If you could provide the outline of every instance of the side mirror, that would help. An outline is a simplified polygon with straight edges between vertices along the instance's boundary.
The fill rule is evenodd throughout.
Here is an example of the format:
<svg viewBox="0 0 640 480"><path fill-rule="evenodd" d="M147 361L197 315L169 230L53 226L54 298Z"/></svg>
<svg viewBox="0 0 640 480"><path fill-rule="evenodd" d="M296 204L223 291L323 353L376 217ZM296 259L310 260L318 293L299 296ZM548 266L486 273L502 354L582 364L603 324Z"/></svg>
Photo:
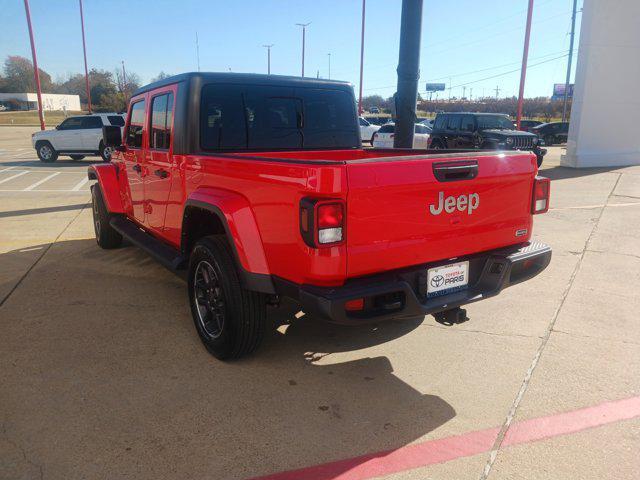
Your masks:
<svg viewBox="0 0 640 480"><path fill-rule="evenodd" d="M122 146L122 136L121 127L112 125L106 126L106 125L102 127L103 133L103 141L105 146L110 147L117 149Z"/></svg>

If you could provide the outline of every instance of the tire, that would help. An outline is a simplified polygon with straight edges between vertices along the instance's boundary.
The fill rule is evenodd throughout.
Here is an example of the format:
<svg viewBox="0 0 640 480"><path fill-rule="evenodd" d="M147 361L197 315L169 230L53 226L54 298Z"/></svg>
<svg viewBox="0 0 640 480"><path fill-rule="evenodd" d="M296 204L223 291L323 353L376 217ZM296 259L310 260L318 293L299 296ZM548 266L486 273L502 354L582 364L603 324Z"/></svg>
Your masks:
<svg viewBox="0 0 640 480"><path fill-rule="evenodd" d="M99 153L102 158L103 162L110 162L113 151L113 147L105 147L102 141L101 141L99 145Z"/></svg>
<svg viewBox="0 0 640 480"><path fill-rule="evenodd" d="M104 202L102 193L98 184L91 185L92 201L92 205L95 235L97 243L102 249L113 249L121 246L123 238L110 224L110 220L112 216L108 211Z"/></svg>
<svg viewBox="0 0 640 480"><path fill-rule="evenodd" d="M431 149L438 150L444 149L444 148L441 141L437 140L431 144Z"/></svg>
<svg viewBox="0 0 640 480"><path fill-rule="evenodd" d="M74 160L81 160L85 158L85 155L70 155L70 158Z"/></svg>
<svg viewBox="0 0 640 480"><path fill-rule="evenodd" d="M192 250L188 272L188 292L193 320L200 339L211 354L221 360L240 358L254 351L260 344L264 335L266 323L266 303L262 294L242 289L235 261L229 244L224 236L217 235L201 238Z"/></svg>
<svg viewBox="0 0 640 480"><path fill-rule="evenodd" d="M548 146L552 146L555 142L555 137L552 135L547 135L544 137L545 145Z"/></svg>
<svg viewBox="0 0 640 480"><path fill-rule="evenodd" d="M47 141L36 142L36 151L39 158L41 162L46 163L52 163L56 161L58 157L58 154L51 144Z"/></svg>

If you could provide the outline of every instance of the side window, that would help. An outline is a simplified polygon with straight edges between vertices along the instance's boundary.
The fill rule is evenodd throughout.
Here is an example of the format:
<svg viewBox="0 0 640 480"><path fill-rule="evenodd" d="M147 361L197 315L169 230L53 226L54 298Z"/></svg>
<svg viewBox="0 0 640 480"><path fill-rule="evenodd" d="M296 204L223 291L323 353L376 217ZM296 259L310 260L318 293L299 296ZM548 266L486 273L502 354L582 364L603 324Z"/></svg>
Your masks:
<svg viewBox="0 0 640 480"><path fill-rule="evenodd" d="M103 125L102 123L102 119L100 117L96 116L88 116L82 118L81 127L83 129L101 129Z"/></svg>
<svg viewBox="0 0 640 480"><path fill-rule="evenodd" d="M434 129L441 130L445 128L447 117L445 116L441 115L437 116L434 122Z"/></svg>
<svg viewBox="0 0 640 480"><path fill-rule="evenodd" d="M426 129L423 125L419 125L417 124L416 123L414 132L417 134L424 134L428 133Z"/></svg>
<svg viewBox="0 0 640 480"><path fill-rule="evenodd" d="M464 132L473 132L475 129L475 124L473 116L469 115L463 115L462 118L460 130Z"/></svg>
<svg viewBox="0 0 640 480"><path fill-rule="evenodd" d="M125 125L125 123L124 118L118 115L110 115L106 118L108 118L110 124L114 126L119 126L121 127Z"/></svg>
<svg viewBox="0 0 640 480"><path fill-rule="evenodd" d="M367 121L363 118L360 117L359 120L359 125L362 126L368 126L370 125L368 121Z"/></svg>
<svg viewBox="0 0 640 480"><path fill-rule="evenodd" d="M244 149L247 144L247 125L245 121L245 109L243 109L243 98L241 86L212 84L203 87L200 114L200 143L202 148L207 150Z"/></svg>
<svg viewBox="0 0 640 480"><path fill-rule="evenodd" d="M170 149L172 122L173 98L173 93L163 94L152 99L151 128L151 134L149 142L149 147L155 149Z"/></svg>
<svg viewBox="0 0 640 480"><path fill-rule="evenodd" d="M142 137L144 126L145 100L136 102L132 105L129 116L129 126L126 133L126 145L133 148L142 148Z"/></svg>
<svg viewBox="0 0 640 480"><path fill-rule="evenodd" d="M59 125L59 130L76 130L82 128L82 117L71 117L66 120Z"/></svg>
<svg viewBox="0 0 640 480"><path fill-rule="evenodd" d="M447 130L457 130L459 126L460 120L460 116L458 115L450 115L448 119L447 126Z"/></svg>

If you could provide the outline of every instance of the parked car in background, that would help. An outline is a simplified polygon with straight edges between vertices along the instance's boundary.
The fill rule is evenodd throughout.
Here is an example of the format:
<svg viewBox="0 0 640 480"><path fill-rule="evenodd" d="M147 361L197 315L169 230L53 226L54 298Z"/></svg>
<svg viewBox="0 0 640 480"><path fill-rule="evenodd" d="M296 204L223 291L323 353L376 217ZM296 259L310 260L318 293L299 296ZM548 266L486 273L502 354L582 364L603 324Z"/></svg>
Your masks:
<svg viewBox="0 0 640 480"><path fill-rule="evenodd" d="M569 122L548 122L550 123L545 123L533 128L531 131L541 138L547 146L551 146L555 144L564 143L567 141L569 125Z"/></svg>
<svg viewBox="0 0 640 480"><path fill-rule="evenodd" d="M543 122L538 121L534 120L526 120L522 119L520 123L520 128L519 130L527 132L531 132L531 129L538 126L542 124ZM514 120L514 125L516 125L516 123Z"/></svg>
<svg viewBox="0 0 640 480"><path fill-rule="evenodd" d="M373 143L373 136L381 127L377 125L371 123L363 117L359 117L358 121L359 121L360 134L362 142L369 142Z"/></svg>
<svg viewBox="0 0 640 480"><path fill-rule="evenodd" d="M419 123L431 128L433 127L434 119L432 118L428 118L421 120Z"/></svg>
<svg viewBox="0 0 640 480"><path fill-rule="evenodd" d="M46 163L55 162L59 155L67 155L76 160L80 160L89 155L100 155L105 162L110 161L113 149L104 145L102 126L117 126L123 128L125 123L125 114L113 113L102 113L91 115L71 116L66 119L53 130L38 131L32 135L32 144L35 149L40 160Z"/></svg>
<svg viewBox="0 0 640 480"><path fill-rule="evenodd" d="M377 107L371 107L369 111L370 113L375 114L379 114L380 112L379 108Z"/></svg>
<svg viewBox="0 0 640 480"><path fill-rule="evenodd" d="M6 111L7 109L7 107L5 105L1 104L0 105L0 111Z"/></svg>
<svg viewBox="0 0 640 480"><path fill-rule="evenodd" d="M382 126L374 135L373 141L372 143L374 148L394 148L395 123L389 123ZM428 148L428 140L431 129L423 124L417 123L415 125L413 147L415 149L424 149Z"/></svg>
<svg viewBox="0 0 640 480"><path fill-rule="evenodd" d="M537 158L538 167L542 164L543 158L547 150L539 147L539 137L533 133L518 131L508 116L504 114L482 113L466 113L440 113L436 117L429 142L429 148L436 149L524 150L533 152Z"/></svg>

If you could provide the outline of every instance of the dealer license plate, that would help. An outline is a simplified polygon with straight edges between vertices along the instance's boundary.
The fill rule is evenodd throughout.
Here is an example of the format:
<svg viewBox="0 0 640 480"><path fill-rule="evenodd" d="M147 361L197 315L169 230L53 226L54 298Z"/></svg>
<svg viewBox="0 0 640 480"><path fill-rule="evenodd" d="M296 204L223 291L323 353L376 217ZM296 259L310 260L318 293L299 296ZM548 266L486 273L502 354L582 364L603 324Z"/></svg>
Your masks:
<svg viewBox="0 0 640 480"><path fill-rule="evenodd" d="M468 282L469 262L465 261L428 269L428 278L427 297L433 297L447 294L467 288Z"/></svg>

